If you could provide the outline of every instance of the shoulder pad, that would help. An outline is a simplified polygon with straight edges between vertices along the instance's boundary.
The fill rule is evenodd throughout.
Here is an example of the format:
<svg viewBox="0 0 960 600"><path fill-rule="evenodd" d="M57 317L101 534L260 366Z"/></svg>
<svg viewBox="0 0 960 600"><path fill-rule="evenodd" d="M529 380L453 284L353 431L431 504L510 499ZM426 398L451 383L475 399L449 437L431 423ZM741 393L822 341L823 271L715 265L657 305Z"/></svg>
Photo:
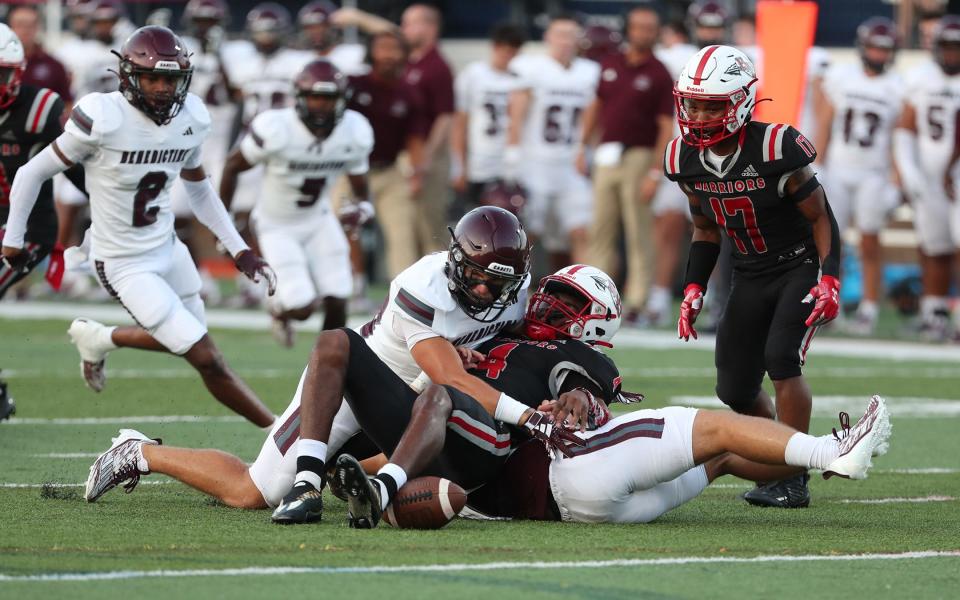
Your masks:
<svg viewBox="0 0 960 600"><path fill-rule="evenodd" d="M360 113L349 109L344 112L344 123L350 127L351 135L352 139L368 153L372 150L374 143L374 133L370 124L366 117Z"/></svg>
<svg viewBox="0 0 960 600"><path fill-rule="evenodd" d="M99 93L89 94L80 99L74 106L65 128L83 139L92 140L98 140L104 135L111 133L119 129L122 124L122 108L117 102L127 102L118 91L107 94Z"/></svg>
<svg viewBox="0 0 960 600"><path fill-rule="evenodd" d="M671 179L680 174L680 163L681 151L684 145L680 135L666 144L664 159L664 172L667 177Z"/></svg>
<svg viewBox="0 0 960 600"><path fill-rule="evenodd" d="M253 138L255 142L267 152L274 152L286 145L288 138L288 128L284 118L285 109L269 109L256 116L251 123L248 132Z"/></svg>
<svg viewBox="0 0 960 600"><path fill-rule="evenodd" d="M448 279L443 269L446 263L446 252L437 252L423 257L396 277L391 287L395 287L398 292L397 304L402 308L400 292L404 292L407 299L415 299L417 303L422 309L419 313L425 315L425 311L429 311L432 319L435 311L448 312L453 311L458 308L447 286ZM403 310L409 315L411 311Z"/></svg>
<svg viewBox="0 0 960 600"><path fill-rule="evenodd" d="M761 152L763 162L769 162L784 159L784 143L785 135L791 126L781 123L763 124Z"/></svg>
<svg viewBox="0 0 960 600"><path fill-rule="evenodd" d="M25 132L31 134L36 134L41 132L45 127L49 116L54 106L61 97L55 92L46 88L38 88L30 105L24 125Z"/></svg>
<svg viewBox="0 0 960 600"><path fill-rule="evenodd" d="M193 93L188 93L184 102L183 110L203 128L209 128L211 123L211 118L208 109L201 99Z"/></svg>

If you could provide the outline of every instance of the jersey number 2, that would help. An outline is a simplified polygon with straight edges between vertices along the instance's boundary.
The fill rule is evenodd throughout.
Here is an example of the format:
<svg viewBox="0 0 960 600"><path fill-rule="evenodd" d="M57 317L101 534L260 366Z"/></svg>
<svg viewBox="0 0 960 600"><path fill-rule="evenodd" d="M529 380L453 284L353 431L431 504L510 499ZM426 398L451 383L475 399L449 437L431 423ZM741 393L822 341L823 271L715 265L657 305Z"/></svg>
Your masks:
<svg viewBox="0 0 960 600"><path fill-rule="evenodd" d="M753 204L748 196L721 199L712 196L709 200L718 224L726 230L730 239L735 245L741 254L747 254L747 249L744 241L739 238L735 230L727 225L727 217L734 217L739 213L743 214L744 225L753 247L756 252L761 254L767 251L766 243L758 227L756 215Z"/></svg>
<svg viewBox="0 0 960 600"><path fill-rule="evenodd" d="M508 356L518 345L517 343L504 343L494 347L486 354L486 358L477 365L477 369L486 370L486 377L489 379L498 379L501 373L507 366L506 360Z"/></svg>
<svg viewBox="0 0 960 600"><path fill-rule="evenodd" d="M137 227L149 226L157 221L158 206L147 207L148 203L156 199L165 187L168 177L167 173L162 171L153 171L143 176L137 185L137 192L134 197L132 226Z"/></svg>

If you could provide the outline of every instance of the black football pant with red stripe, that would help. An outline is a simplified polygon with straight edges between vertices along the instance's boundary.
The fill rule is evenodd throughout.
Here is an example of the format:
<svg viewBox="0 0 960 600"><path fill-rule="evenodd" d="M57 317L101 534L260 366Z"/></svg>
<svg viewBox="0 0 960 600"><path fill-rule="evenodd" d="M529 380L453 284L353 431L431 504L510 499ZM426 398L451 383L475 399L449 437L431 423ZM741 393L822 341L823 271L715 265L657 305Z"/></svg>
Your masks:
<svg viewBox="0 0 960 600"><path fill-rule="evenodd" d="M362 337L352 330L345 329L351 346L344 382L344 395L365 435L388 457L394 452L411 419L411 413L418 394L390 369L370 348ZM509 435L504 425L495 421L475 399L453 388L444 385L452 403L452 410L448 420L442 451L429 465L424 473L409 473L410 478L429 475L447 478L468 490L476 487L493 478L504 462L510 446ZM344 451L355 452L361 440L353 439L344 446Z"/></svg>
<svg viewBox="0 0 960 600"><path fill-rule="evenodd" d="M805 326L805 322L813 308L813 303L804 304L802 301L818 280L819 264L815 258L804 258L796 267L769 275L745 275L735 270L729 297L717 330L715 356L717 375L716 392L720 400L737 412L750 413L760 391L763 378L766 373L773 381L801 376L806 353L817 328Z"/></svg>

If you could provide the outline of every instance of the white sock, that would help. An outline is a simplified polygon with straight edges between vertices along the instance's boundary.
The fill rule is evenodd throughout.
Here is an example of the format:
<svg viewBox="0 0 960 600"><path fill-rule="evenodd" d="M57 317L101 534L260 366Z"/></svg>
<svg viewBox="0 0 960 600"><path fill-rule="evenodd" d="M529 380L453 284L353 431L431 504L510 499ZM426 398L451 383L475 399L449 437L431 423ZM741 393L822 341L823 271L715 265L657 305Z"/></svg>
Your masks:
<svg viewBox="0 0 960 600"><path fill-rule="evenodd" d="M150 471L148 463L143 453L143 448L145 444L138 444L137 459L137 467L140 472L145 473Z"/></svg>
<svg viewBox="0 0 960 600"><path fill-rule="evenodd" d="M946 297L925 295L921 297L920 304L920 312L923 320L928 321L932 319L937 312L947 312L948 308L948 301Z"/></svg>
<svg viewBox="0 0 960 600"><path fill-rule="evenodd" d="M388 463L378 471L377 475L374 479L380 488L381 509L385 510L387 506L392 499L393 494L403 487L407 481L407 475L404 469L393 463ZM380 477L384 475L390 477L397 486L391 492L385 483Z"/></svg>
<svg viewBox="0 0 960 600"><path fill-rule="evenodd" d="M831 436L825 436L815 437L798 431L789 440L785 448L784 459L787 465L807 468L824 469L839 456L839 443Z"/></svg>
<svg viewBox="0 0 960 600"><path fill-rule="evenodd" d="M867 300L862 300L857 310L858 315L866 319L876 320L878 315L879 309L877 304L875 301Z"/></svg>
<svg viewBox="0 0 960 600"><path fill-rule="evenodd" d="M327 452L327 444L317 440L301 438L297 444L297 456L309 456L320 460L326 462Z"/></svg>
<svg viewBox="0 0 960 600"><path fill-rule="evenodd" d="M112 341L112 333L118 326L104 326L99 332L97 341L100 346L106 351L117 349L119 347Z"/></svg>

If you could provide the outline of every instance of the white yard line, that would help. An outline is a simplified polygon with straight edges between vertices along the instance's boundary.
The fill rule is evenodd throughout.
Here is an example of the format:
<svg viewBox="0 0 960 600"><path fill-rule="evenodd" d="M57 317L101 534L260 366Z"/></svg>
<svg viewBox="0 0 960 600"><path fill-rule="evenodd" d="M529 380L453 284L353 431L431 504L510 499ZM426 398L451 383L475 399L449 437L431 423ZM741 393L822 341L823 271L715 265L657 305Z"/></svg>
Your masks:
<svg viewBox="0 0 960 600"><path fill-rule="evenodd" d="M238 416L207 416L185 415L144 415L140 416L100 417L72 418L25 418L13 417L3 423L3 426L30 425L99 425L108 424L119 425L135 423L234 423L245 422L245 418Z"/></svg>
<svg viewBox="0 0 960 600"><path fill-rule="evenodd" d="M701 564L739 564L855 561L910 560L937 558L960 558L960 551L916 551L910 552L883 554L820 555L802 555L796 556L764 555L753 557L684 557L641 559L624 559L596 561L534 562L504 562L473 564L440 564L356 567L255 567L215 569L111 571L87 573L52 573L36 575L10 575L0 574L0 582L79 581L123 580L149 578L230 576L267 576L309 574L375 574L441 572L489 571L529 569L555 570L658 566Z"/></svg>
<svg viewBox="0 0 960 600"><path fill-rule="evenodd" d="M922 417L929 418L960 417L960 400L913 397L884 396L891 415L910 418ZM813 403L813 414L819 416L836 416L839 411L848 411L854 419L858 418L860 411L864 409L869 399L866 395L852 396L831 396L815 395ZM724 408L723 403L714 396L674 396L669 399L671 405L710 408Z"/></svg>
<svg viewBox="0 0 960 600"><path fill-rule="evenodd" d="M810 354L812 363L816 363L816 356L838 356L905 361L909 360L954 363L960 361L960 346L843 338L818 338L813 345ZM82 305L54 302L9 302L0 302L0 318L18 319L58 319L69 320L81 316L112 323L131 323L129 315L117 304L96 304ZM698 340L689 343L679 340L673 331L658 331L622 330L618 333L616 346L621 348L680 349L714 352L715 338L711 335L704 335ZM207 309L206 314L209 327L245 330L270 330L270 319L266 312L223 309ZM316 316L294 325L299 329L316 332L320 327L320 321ZM352 328L369 321L370 315L353 315L347 322Z"/></svg>
<svg viewBox="0 0 960 600"><path fill-rule="evenodd" d="M931 467L927 468L910 468L888 469L883 469L873 470L872 473L879 474L899 474L916 475L939 474L953 474L960 473L960 469L956 468Z"/></svg>
<svg viewBox="0 0 960 600"><path fill-rule="evenodd" d="M886 504L917 503L946 502L957 500L957 498L950 496L933 495L922 497L899 497L877 498L853 499L846 499L836 500L837 503L850 504Z"/></svg>
<svg viewBox="0 0 960 600"><path fill-rule="evenodd" d="M0 482L0 488L13 489L29 489L52 488L62 488L85 487L86 482L76 483L62 483L58 482L36 483L18 483ZM152 480L148 481L140 481L138 485L166 485L178 482L172 480Z"/></svg>
<svg viewBox="0 0 960 600"><path fill-rule="evenodd" d="M94 458L99 456L99 453L91 452L76 452L74 453L48 453L32 454L31 457L38 458L70 459L75 458Z"/></svg>

